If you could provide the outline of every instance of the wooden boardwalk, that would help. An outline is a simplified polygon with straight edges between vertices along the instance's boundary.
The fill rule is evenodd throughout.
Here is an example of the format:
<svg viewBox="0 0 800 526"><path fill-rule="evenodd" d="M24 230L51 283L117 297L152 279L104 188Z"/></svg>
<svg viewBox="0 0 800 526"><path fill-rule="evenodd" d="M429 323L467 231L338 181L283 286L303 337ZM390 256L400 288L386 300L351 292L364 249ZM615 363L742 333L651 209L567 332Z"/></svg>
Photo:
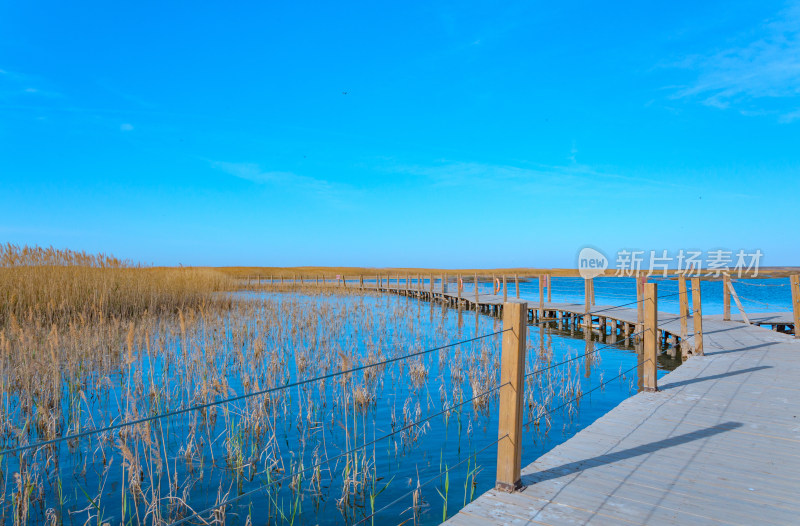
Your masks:
<svg viewBox="0 0 800 526"><path fill-rule="evenodd" d="M721 316L703 316L705 356L692 356L681 366L659 380L659 392L636 394L565 442L522 469L523 489L512 493L488 491L447 521L452 525L531 524L798 524L800 515L800 339L737 321L722 321ZM597 328L637 323L635 307L592 306L592 325ZM584 304L544 303L545 314L578 324L586 314ZM461 296L463 306L486 310L502 303L502 296L481 294L476 304L474 294ZM678 315L659 312L659 327L667 336L680 334ZM751 317L767 325L790 324L794 320L781 313L761 313ZM432 300L452 302L455 295L437 290L411 293ZM527 299L533 320L540 306L538 300Z"/></svg>
<svg viewBox="0 0 800 526"><path fill-rule="evenodd" d="M528 524L797 524L800 516L800 383L800 340L741 322L705 321L705 356L694 357L661 379L658 393L638 393L522 470L524 489L512 494L491 491L482 495L447 522L455 525Z"/></svg>

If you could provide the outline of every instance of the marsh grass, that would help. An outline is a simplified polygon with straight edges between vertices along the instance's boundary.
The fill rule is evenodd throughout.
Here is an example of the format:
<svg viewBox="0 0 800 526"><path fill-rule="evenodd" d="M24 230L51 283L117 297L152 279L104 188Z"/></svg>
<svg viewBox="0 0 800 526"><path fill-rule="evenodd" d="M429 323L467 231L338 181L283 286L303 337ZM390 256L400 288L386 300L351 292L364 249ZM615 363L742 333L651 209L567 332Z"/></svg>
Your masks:
<svg viewBox="0 0 800 526"><path fill-rule="evenodd" d="M371 364L498 329L497 321L477 316L474 330L464 327L447 308L345 288L317 287L315 283L247 288L223 274L203 269L149 269L109 257L6 245L2 247L0 325L0 448L5 449L209 402ZM312 517L353 522L376 510L381 493L404 491L437 465L428 458L437 449L445 465L493 434L497 392L462 407L458 403L498 386L499 339L480 341L295 387L10 455L0 459L3 496L0 523L166 524L255 488L265 488L261 497L203 514L202 520L210 524L264 522L291 524ZM494 469L474 457L464 473L447 475L438 500L418 486L406 506L416 524L436 500L444 504L440 518L462 503L450 502L450 482L464 483L464 502L474 497L481 472L490 479ZM581 362L529 380L527 412L532 417L580 389ZM552 341L529 341L529 368L552 362ZM344 454L387 432L411 426L380 443ZM444 409L442 416L415 426L421 417ZM552 416L548 415L536 432L546 436Z"/></svg>

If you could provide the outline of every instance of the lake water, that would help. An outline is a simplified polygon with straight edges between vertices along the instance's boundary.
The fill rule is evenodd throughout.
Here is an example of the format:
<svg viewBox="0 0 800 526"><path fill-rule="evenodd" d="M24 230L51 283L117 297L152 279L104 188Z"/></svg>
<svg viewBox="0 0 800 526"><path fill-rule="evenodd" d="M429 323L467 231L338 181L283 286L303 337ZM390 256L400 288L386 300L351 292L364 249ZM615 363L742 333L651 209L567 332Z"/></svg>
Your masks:
<svg viewBox="0 0 800 526"><path fill-rule="evenodd" d="M482 337L502 330L500 319L399 296L366 294L242 293L235 296L249 304L218 320L206 316L188 335L174 326L152 328L152 343L160 350L129 359L127 375L111 373L83 386L85 400L64 421L79 422L81 431L120 421L124 406L126 419L294 382L310 380L305 384L153 422L131 434L108 433L4 458L6 522L20 509L14 475L22 467L39 497L31 504L27 522L77 524L90 520L113 523L170 523L223 502L231 501L216 518L229 524L302 523L395 523L437 524L495 484L500 335ZM534 371L570 360L527 378L522 459L524 466L588 425L637 391L639 382L636 349L594 341L597 335L571 337L552 328L529 326L526 371ZM788 280L750 280L750 285L737 283L741 300L790 309ZM636 300L633 280L598 278L594 284L597 304L623 304ZM583 280L576 278L553 278L553 301L583 302ZM721 282L703 284L704 313L722 313ZM522 296L539 299L536 280L520 283ZM341 376L338 371L395 359L390 363ZM678 312L676 299L660 300L660 310ZM678 292L675 282L659 282L659 294ZM475 338L480 339L430 352L423 351ZM662 360L659 375L676 363ZM410 359L397 359L412 353L423 353ZM480 284L491 293L491 283Z"/></svg>

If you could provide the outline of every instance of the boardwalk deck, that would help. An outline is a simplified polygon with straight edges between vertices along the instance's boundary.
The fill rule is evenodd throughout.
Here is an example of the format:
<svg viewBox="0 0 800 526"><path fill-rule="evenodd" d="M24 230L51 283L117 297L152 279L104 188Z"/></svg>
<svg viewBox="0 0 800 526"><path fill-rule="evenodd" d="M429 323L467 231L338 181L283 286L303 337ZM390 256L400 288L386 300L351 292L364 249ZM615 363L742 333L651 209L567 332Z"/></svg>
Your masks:
<svg viewBox="0 0 800 526"><path fill-rule="evenodd" d="M660 392L637 394L523 470L524 490L510 495L491 491L480 497L447 522L454 525L483 524L688 524L796 524L800 509L800 406L800 341L765 329L736 322L708 321L705 327L705 356L694 357L660 380Z"/></svg>
<svg viewBox="0 0 800 526"><path fill-rule="evenodd" d="M659 393L640 393L628 399L576 435L522 470L523 489L514 493L488 491L447 521L451 525L531 524L796 524L800 515L800 367L800 340L754 325L722 320L720 316L703 316L705 356L694 356L659 381ZM633 307L592 306L593 314L635 324L638 314ZM678 335L680 322L676 314L659 313L659 328ZM781 313L754 314L751 319L768 325L789 324L791 320ZM545 310L582 316L585 305L546 303ZM478 308L502 303L502 296L480 295ZM539 309L538 299L527 298L531 310ZM456 296L436 291L445 302ZM467 305L475 299L464 294Z"/></svg>

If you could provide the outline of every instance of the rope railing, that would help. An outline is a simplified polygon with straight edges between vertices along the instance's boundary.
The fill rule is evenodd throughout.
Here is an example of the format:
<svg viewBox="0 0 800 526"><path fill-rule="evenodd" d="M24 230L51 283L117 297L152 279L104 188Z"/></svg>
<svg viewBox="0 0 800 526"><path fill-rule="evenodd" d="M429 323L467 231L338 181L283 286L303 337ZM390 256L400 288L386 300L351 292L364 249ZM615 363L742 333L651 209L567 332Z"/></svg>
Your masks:
<svg viewBox="0 0 800 526"><path fill-rule="evenodd" d="M555 364L552 364L546 367L535 370L525 374L525 378L538 374L545 371L588 356L596 353L603 349L609 348L620 343L623 343L626 338L622 338L622 340L617 340L614 342L598 347L594 350L562 361ZM629 338L643 333L644 331L629 334Z"/></svg>
<svg viewBox="0 0 800 526"><path fill-rule="evenodd" d="M740 300L746 301L763 305L770 307L774 307L778 309L782 312L792 312L792 310L783 306L766 302L761 301L749 298L740 294L738 296Z"/></svg>
<svg viewBox="0 0 800 526"><path fill-rule="evenodd" d="M649 359L638 363L634 366L621 372L616 376L608 380L603 380L595 387L587 391L579 393L577 396L566 402L554 408L551 408L544 412L540 413L533 419L523 424L524 428L534 423L543 416L551 413L578 401L583 397L603 387L613 381L623 376L633 370L651 361Z"/></svg>
<svg viewBox="0 0 800 526"><path fill-rule="evenodd" d="M773 287L778 288L782 287L786 287L790 284L782 283L784 284L764 284L750 283L741 279L731 279L731 282L747 286L760 287Z"/></svg>
<svg viewBox="0 0 800 526"><path fill-rule="evenodd" d="M363 524L380 513L390 508L412 495L421 488L440 479L443 476L462 465L478 454L506 439L510 435L506 434L494 441L487 444L480 449L470 454L465 458L436 475L428 479L423 483L419 484L412 490L403 494L389 503L360 520L357 525ZM526 428L542 417L578 401L585 396L630 372L649 360L621 372L616 376L608 380L601 381L599 385L587 391L581 393L570 400L558 406L538 414L535 419L523 424Z"/></svg>
<svg viewBox="0 0 800 526"><path fill-rule="evenodd" d="M507 434L484 446L480 449L472 453L457 463L424 482L419 484L412 490L404 494L383 507L360 520L356 525L363 524L370 519L389 508L397 504L420 489L437 480L451 471L469 461L471 458L497 444L510 436Z"/></svg>
<svg viewBox="0 0 800 526"><path fill-rule="evenodd" d="M317 468L371 446L402 432L415 428L437 417L451 412L456 409L493 393L510 384L506 382L454 405L446 407L440 411L413 422L371 441L352 448L335 456L270 482L263 486L258 487L197 512L172 523L170 526L178 526L185 523L194 518L217 510L265 490L272 486L294 478L303 473ZM266 470L253 476L265 475Z"/></svg>
<svg viewBox="0 0 800 526"><path fill-rule="evenodd" d="M510 329L504 329L499 331L452 343L369 364L365 364L342 371L338 371L307 379L301 380L232 397L209 402L123 422L96 429L89 430L31 444L24 445L0 451L0 457L10 454L51 445L66 441L75 440L102 433L121 429L149 422L247 399L304 385L311 383L341 376L415 357L502 334Z"/></svg>

